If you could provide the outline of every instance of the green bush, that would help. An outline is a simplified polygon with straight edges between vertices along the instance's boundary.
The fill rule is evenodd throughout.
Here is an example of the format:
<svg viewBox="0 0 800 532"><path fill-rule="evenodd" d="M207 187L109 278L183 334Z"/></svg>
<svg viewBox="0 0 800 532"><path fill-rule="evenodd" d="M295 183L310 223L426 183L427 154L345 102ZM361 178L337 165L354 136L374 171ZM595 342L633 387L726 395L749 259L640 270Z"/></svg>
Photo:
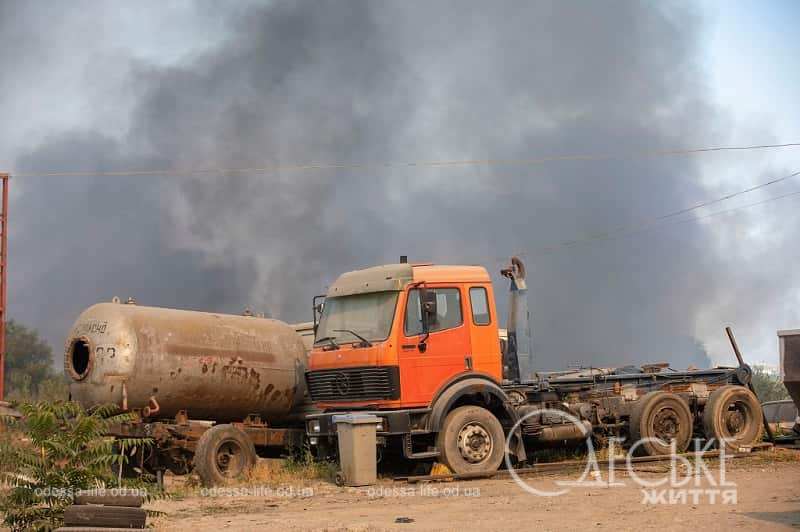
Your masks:
<svg viewBox="0 0 800 532"><path fill-rule="evenodd" d="M4 523L14 530L48 530L61 526L64 510L78 490L121 487L144 487L142 480L121 479L114 473L126 458L126 451L136 446L152 446L152 440L140 438L116 439L107 436L110 428L115 424L133 421L133 414L118 413L118 407L112 405L100 407L87 411L75 402L48 402L26 403L16 406L22 415L20 419L6 418L3 440L0 444L0 470L9 489L0 500L0 509L4 514Z"/></svg>
<svg viewBox="0 0 800 532"><path fill-rule="evenodd" d="M752 383L759 401L764 402L781 400L790 398L787 390L778 376L769 372L764 367L756 365L752 367L753 372L752 379Z"/></svg>

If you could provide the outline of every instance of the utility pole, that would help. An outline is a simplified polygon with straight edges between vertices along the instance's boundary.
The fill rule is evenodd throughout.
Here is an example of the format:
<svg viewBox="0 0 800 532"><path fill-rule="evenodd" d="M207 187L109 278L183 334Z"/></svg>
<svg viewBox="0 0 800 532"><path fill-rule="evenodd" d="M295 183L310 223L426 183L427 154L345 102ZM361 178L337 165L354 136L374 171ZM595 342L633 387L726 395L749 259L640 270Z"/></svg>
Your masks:
<svg viewBox="0 0 800 532"><path fill-rule="evenodd" d="M8 189L10 177L8 173L0 173L2 211L0 214L0 401L4 401L4 385L6 356L6 332L7 310L7 264L8 214Z"/></svg>

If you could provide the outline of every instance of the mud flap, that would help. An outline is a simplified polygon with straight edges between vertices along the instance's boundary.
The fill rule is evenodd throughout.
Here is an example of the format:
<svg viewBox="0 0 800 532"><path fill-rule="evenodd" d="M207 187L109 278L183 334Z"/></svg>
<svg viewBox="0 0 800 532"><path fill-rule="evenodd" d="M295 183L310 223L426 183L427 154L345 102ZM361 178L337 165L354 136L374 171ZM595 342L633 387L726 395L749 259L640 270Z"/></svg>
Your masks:
<svg viewBox="0 0 800 532"><path fill-rule="evenodd" d="M511 437L509 443L509 449L516 457L519 462L524 462L527 458L526 450L525 448L521 430L521 426L518 426Z"/></svg>

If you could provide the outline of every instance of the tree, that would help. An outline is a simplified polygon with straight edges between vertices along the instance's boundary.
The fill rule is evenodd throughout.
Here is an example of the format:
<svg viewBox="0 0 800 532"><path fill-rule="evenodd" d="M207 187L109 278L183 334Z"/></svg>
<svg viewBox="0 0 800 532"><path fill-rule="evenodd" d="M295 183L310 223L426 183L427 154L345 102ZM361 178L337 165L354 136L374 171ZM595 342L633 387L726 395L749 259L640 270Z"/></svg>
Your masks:
<svg viewBox="0 0 800 532"><path fill-rule="evenodd" d="M113 473L126 458L126 451L137 446L151 447L154 442L149 438L113 438L107 436L110 427L135 420L135 414L121 413L116 405L101 406L87 412L78 403L58 401L52 403L42 402L21 404L18 408L22 415L20 419L12 418L2 419L8 428L0 442L0 472L7 488L0 497L0 510L4 515L4 523L14 531L29 530L51 530L61 526L65 508L72 503L75 492L79 490L125 486L146 489L149 496L159 495L141 479L123 479Z"/></svg>
<svg viewBox="0 0 800 532"><path fill-rule="evenodd" d="M789 399L789 394L785 387L777 375L771 373L761 366L752 367L753 372L752 379L752 383L759 400L763 403L764 402Z"/></svg>
<svg viewBox="0 0 800 532"><path fill-rule="evenodd" d="M66 385L64 379L53 370L53 351L50 345L40 337L37 331L11 320L6 325L5 387L10 398L19 399L28 399L39 396L41 386L44 382L50 399L66 398Z"/></svg>

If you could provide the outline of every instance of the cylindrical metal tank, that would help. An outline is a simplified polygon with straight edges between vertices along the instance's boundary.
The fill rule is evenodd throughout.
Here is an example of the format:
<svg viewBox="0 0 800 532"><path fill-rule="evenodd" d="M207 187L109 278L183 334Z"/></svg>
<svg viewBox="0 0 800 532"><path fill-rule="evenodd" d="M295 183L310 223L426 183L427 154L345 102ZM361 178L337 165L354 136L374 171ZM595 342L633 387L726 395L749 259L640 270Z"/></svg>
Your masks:
<svg viewBox="0 0 800 532"><path fill-rule="evenodd" d="M114 403L128 410L148 408L151 417L168 418L185 409L190 418L224 422L242 420L249 414L257 414L272 425L281 425L300 417L306 405L304 375L307 354L301 337L292 326L278 320L141 306L114 302L92 305L78 317L65 343L64 369L70 380L70 394L72 399L87 407L107 403Z"/></svg>

